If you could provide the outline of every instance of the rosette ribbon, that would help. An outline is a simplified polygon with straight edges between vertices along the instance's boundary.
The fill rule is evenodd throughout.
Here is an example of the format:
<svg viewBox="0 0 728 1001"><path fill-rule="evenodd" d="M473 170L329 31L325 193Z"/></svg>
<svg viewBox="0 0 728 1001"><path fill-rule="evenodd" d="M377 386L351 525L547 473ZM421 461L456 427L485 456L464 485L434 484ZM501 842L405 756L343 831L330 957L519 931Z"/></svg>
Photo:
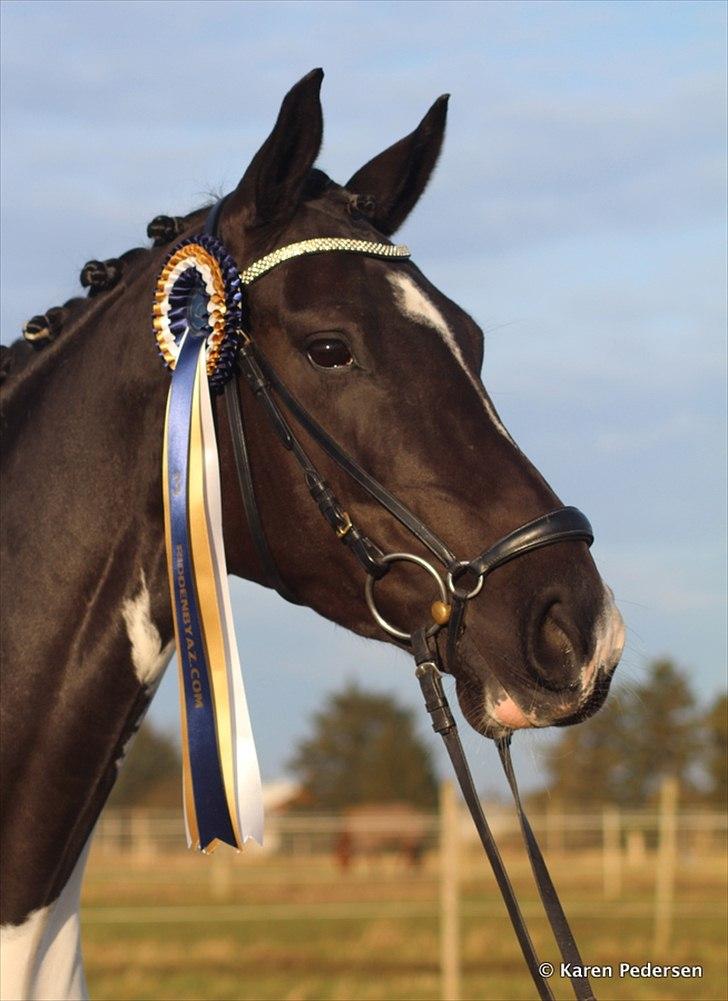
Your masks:
<svg viewBox="0 0 728 1001"><path fill-rule="evenodd" d="M223 538L218 456L210 392L220 388L232 374L236 340L240 331L241 285L236 266L219 241L205 234L181 242L169 256L158 279L153 310L155 336L164 361L172 371L164 429L163 474L165 534L179 673L183 763L184 810L188 844L208 853L223 842L240 849L250 836L262 844L263 814L261 780L243 682L231 609Z"/></svg>

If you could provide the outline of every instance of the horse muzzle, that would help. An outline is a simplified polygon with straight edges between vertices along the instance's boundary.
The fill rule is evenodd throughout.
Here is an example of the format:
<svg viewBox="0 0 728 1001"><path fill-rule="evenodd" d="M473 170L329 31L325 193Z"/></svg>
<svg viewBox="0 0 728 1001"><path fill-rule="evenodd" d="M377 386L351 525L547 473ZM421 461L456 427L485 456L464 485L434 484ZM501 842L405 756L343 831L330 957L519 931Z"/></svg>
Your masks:
<svg viewBox="0 0 728 1001"><path fill-rule="evenodd" d="M534 612L525 662L518 667L510 655L510 676L506 675L492 649L482 655L472 642L463 644L462 670L457 677L458 698L463 712L470 725L485 736L499 738L511 730L570 725L587 719L600 708L607 696L612 676L623 651L625 636L624 622L609 589L605 588L604 606L596 622L589 643L579 641L576 628L562 608L544 603L545 610Z"/></svg>

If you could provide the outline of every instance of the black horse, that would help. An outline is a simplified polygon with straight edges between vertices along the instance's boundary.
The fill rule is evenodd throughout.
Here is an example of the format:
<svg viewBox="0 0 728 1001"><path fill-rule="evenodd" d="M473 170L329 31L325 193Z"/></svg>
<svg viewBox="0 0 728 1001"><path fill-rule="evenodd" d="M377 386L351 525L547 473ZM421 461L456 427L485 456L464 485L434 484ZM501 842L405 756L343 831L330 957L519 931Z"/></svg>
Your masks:
<svg viewBox="0 0 728 1001"><path fill-rule="evenodd" d="M22 340L5 351L2 415L4 429L3 606L3 997L82 997L85 993L78 929L79 890L89 837L115 779L125 745L139 724L172 651L172 624L162 521L162 430L169 377L160 364L150 329L151 292L167 250L162 246L125 255L115 265L113 289L91 281L95 295L54 313L53 341L38 353ZM395 493L457 553L473 554L522 524L562 505L505 430L482 384L483 336L474 320L429 283L413 263L346 254L324 254L291 260L253 285L247 295L247 327L290 390L369 472ZM458 699L471 726L491 737L515 728L577 723L602 705L623 644L622 621L584 543L569 541L542 548L497 569L470 607L456 672ZM274 129L224 204L218 232L241 267L290 242L325 236L382 242L399 227L420 197L436 164L444 133L448 99L439 98L413 132L374 158L341 187L313 167L322 140L321 71L313 71L285 97ZM274 430L241 381L239 392L249 435L256 490L271 557L295 599L363 636L387 639L368 611L357 561L316 514L294 457L279 446ZM226 553L231 573L266 583L238 492L230 433L220 411L218 427ZM304 434L307 447L355 520L386 551L427 552ZM416 624L432 598L426 575L400 566L376 586L379 606L389 620ZM200 232L206 213L198 210L172 226L182 235ZM29 336L49 334L36 324Z"/></svg>

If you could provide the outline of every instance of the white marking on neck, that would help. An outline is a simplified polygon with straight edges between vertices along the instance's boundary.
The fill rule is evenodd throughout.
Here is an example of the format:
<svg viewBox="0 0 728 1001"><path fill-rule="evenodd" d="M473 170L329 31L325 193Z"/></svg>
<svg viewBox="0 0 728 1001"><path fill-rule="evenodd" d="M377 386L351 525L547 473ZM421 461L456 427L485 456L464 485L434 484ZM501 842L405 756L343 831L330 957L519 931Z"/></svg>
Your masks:
<svg viewBox="0 0 728 1001"><path fill-rule="evenodd" d="M7 925L0 928L0 997L5 1001L84 1001L88 996L83 968L81 951L79 909L81 884L91 840L90 836L68 880L57 900L49 905L33 911L20 926Z"/></svg>
<svg viewBox="0 0 728 1001"><path fill-rule="evenodd" d="M397 304L404 314L416 322L424 323L438 332L475 389L490 419L498 431L512 443L512 438L498 417L479 380L468 368L459 345L442 314L410 276L401 272L388 272L387 277L394 290Z"/></svg>
<svg viewBox="0 0 728 1001"><path fill-rule="evenodd" d="M163 647L160 634L151 617L150 596L144 572L142 569L140 589L134 597L125 600L121 609L131 646L132 660L138 680L145 686L152 686L157 682L172 655L174 645L173 640Z"/></svg>

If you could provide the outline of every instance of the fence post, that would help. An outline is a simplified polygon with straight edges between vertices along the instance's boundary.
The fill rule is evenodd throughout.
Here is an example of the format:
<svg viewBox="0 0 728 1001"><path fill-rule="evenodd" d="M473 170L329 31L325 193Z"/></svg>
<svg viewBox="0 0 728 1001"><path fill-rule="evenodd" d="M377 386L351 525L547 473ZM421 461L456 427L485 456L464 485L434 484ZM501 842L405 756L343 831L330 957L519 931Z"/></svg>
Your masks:
<svg viewBox="0 0 728 1001"><path fill-rule="evenodd" d="M632 868L640 868L645 865L646 857L646 852L644 832L641 830L630 830L627 834L626 843L627 865Z"/></svg>
<svg viewBox="0 0 728 1001"><path fill-rule="evenodd" d="M230 899L233 883L233 867L236 853L224 844L207 860L209 867L211 896L217 901Z"/></svg>
<svg viewBox="0 0 728 1001"><path fill-rule="evenodd" d="M141 859L149 858L155 855L155 845L152 830L152 825L149 811L143 808L137 808L132 811L130 818L130 848L132 853Z"/></svg>
<svg viewBox="0 0 728 1001"><path fill-rule="evenodd" d="M547 801L545 818L546 838L545 842L546 854L551 857L558 853L562 853L564 849L564 828L563 803L552 800L550 797Z"/></svg>
<svg viewBox="0 0 728 1001"><path fill-rule="evenodd" d="M673 912L677 841L676 836L676 816L678 796L678 779L674 776L666 776L663 780L660 791L660 804L658 845L656 862L655 915L653 954L657 958L665 954L669 946Z"/></svg>
<svg viewBox="0 0 728 1001"><path fill-rule="evenodd" d="M605 900L617 899L621 895L622 885L622 864L620 820L620 815L617 807L609 805L604 808L602 817L603 865L603 887Z"/></svg>
<svg viewBox="0 0 728 1001"><path fill-rule="evenodd" d="M461 994L461 972L458 869L459 855L459 814L454 785L448 780L440 785L439 819L440 823L440 957L443 1001L459 1001Z"/></svg>

